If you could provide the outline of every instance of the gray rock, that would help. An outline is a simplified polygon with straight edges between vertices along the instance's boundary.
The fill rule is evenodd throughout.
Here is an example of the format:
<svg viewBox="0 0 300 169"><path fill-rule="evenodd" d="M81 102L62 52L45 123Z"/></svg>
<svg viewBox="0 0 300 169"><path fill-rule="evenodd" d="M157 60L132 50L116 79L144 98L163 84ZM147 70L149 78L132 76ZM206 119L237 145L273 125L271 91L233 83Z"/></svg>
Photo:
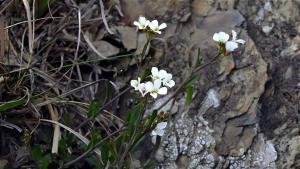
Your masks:
<svg viewBox="0 0 300 169"><path fill-rule="evenodd" d="M119 53L120 49L105 41L101 40L97 41L94 41L93 44L98 52L102 54L105 57L113 56Z"/></svg>
<svg viewBox="0 0 300 169"><path fill-rule="evenodd" d="M136 29L132 28L134 27L118 26L120 27L116 27L117 30L120 35L121 40L123 44L128 51L134 49L138 48L137 47L137 33Z"/></svg>

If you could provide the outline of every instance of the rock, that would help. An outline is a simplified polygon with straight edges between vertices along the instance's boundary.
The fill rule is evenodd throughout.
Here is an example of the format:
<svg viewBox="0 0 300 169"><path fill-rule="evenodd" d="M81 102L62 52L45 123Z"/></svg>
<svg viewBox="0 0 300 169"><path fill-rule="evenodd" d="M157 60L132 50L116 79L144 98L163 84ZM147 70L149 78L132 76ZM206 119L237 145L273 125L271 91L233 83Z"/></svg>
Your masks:
<svg viewBox="0 0 300 169"><path fill-rule="evenodd" d="M299 9L298 7L299 1L297 2L298 1L283 0L283 2L279 3L274 2L277 4L281 4L280 5L278 8L278 12L280 15L281 16L287 21L292 22L296 20L299 15Z"/></svg>
<svg viewBox="0 0 300 169"><path fill-rule="evenodd" d="M137 44L137 49L135 53L137 54L141 54L143 51L143 49L147 41L147 38L145 33L140 33L139 35L138 33ZM146 49L146 55L149 51L149 48Z"/></svg>
<svg viewBox="0 0 300 169"><path fill-rule="evenodd" d="M100 53L105 57L113 56L118 54L120 52L119 48L118 48L107 42L102 40L98 41L94 41L93 44L99 53Z"/></svg>
<svg viewBox="0 0 300 169"><path fill-rule="evenodd" d="M269 12L273 11L272 10L272 3L269 1L265 3L264 6L264 10L268 11Z"/></svg>
<svg viewBox="0 0 300 169"><path fill-rule="evenodd" d="M179 108L181 112L182 110L183 112L184 108L182 105L184 105L184 98L180 99L181 100L176 101L173 99L172 99L165 105L160 109L158 110L160 111L172 113L175 113L179 111ZM151 107L147 110L146 111L145 115L149 115L150 114L155 110L156 110L161 107L161 105L167 101L170 98L171 94L169 94L165 96L156 100Z"/></svg>
<svg viewBox="0 0 300 169"><path fill-rule="evenodd" d="M261 133L254 142L251 148L251 151L249 151L244 155L240 157L230 157L228 158L230 162L228 163L230 163L228 168L233 169L241 168L262 169L275 169L277 168L275 162L278 156L274 146L272 142L268 140L266 141Z"/></svg>
<svg viewBox="0 0 300 169"><path fill-rule="evenodd" d="M173 22L177 22L179 21L183 22L187 21L187 20L191 14L190 9L190 2L185 0L164 0L146 1L136 0L133 0L129 1L121 1L121 5L125 16L130 22L131 23L135 20L140 16L145 16L150 19L155 19L159 18L164 19L169 19L175 21Z"/></svg>
<svg viewBox="0 0 300 169"><path fill-rule="evenodd" d="M300 46L297 44L291 44L290 46L283 50L280 54L282 57L290 56L295 54L295 52L299 50Z"/></svg>
<svg viewBox="0 0 300 169"><path fill-rule="evenodd" d="M192 7L192 9L193 15L198 16L202 16L200 17L207 16L209 14L209 10L210 12L213 8L214 7L210 4L212 3L211 0L194 0L191 5Z"/></svg>
<svg viewBox="0 0 300 169"><path fill-rule="evenodd" d="M127 50L128 51L133 50L131 49L136 49L137 47L137 33L136 29L135 29L132 27L122 26L118 26L120 27L116 27L117 30L120 35L120 40L121 38L122 43Z"/></svg>
<svg viewBox="0 0 300 169"><path fill-rule="evenodd" d="M177 115L177 113L173 123L171 120L168 130L162 140L161 148L164 150L164 161L160 163L158 167L165 169L170 168L174 169L187 168L194 168L202 166L205 167L205 166L209 167L214 165L214 158L212 154L211 149L215 143L215 142L212 136L212 130L207 126L208 124L203 118L199 117L194 118L190 118L186 112Z"/></svg>
<svg viewBox="0 0 300 169"><path fill-rule="evenodd" d="M264 26L263 25L262 30L266 35L269 35L273 28L273 26Z"/></svg>
<svg viewBox="0 0 300 169"><path fill-rule="evenodd" d="M213 40L212 41L212 37L215 32L224 31L230 33L233 28L234 30L235 26L237 26L241 25L244 20L243 16L237 11L233 10L228 10L230 11L222 12L217 12L213 14L208 16L203 20L199 20L195 19L193 24L195 25L193 32L191 36L191 41L195 47L199 47L202 50L206 48L211 48L211 46L215 46L215 44Z"/></svg>
<svg viewBox="0 0 300 169"><path fill-rule="evenodd" d="M135 159L131 161L130 165L130 169L134 169L141 168L141 162L138 160Z"/></svg>
<svg viewBox="0 0 300 169"><path fill-rule="evenodd" d="M225 150L227 146L227 152L221 151L221 154L228 153L234 155L239 152L241 148L247 149L251 146L252 140L255 136L257 131L255 124L257 116L257 100L264 91L264 86L267 80L267 65L262 58L260 54L257 50L252 40L248 39L243 54L240 54L238 59L236 61L236 67L242 67L244 68L233 70L229 74L229 76L220 86L220 93L225 93L221 90L228 90L228 85L233 87L231 89L231 94L230 98L223 102L225 110L221 110L218 114L223 116L216 116L208 121L218 121L213 129L221 136L223 132L224 128L220 128L220 123L225 123L225 132L221 140L223 140L217 144ZM236 126L242 127L246 126L250 127L247 132L243 129L243 133L239 133L236 138L238 138L238 141L232 139L230 130L237 130ZM207 112L207 117L212 117L209 114L214 112ZM254 64L253 59L257 60ZM251 127L250 126L247 125L255 125ZM226 80L229 78L230 81Z"/></svg>
<svg viewBox="0 0 300 169"><path fill-rule="evenodd" d="M297 137L293 137L288 143L289 146L287 158L288 168L291 168L294 167L290 164L294 164L295 166L295 162L297 159L295 158L298 158L300 150L300 136L295 136ZM297 166L300 166L300 163L298 162Z"/></svg>
<svg viewBox="0 0 300 169"><path fill-rule="evenodd" d="M192 105L193 109L186 111L178 109L176 113L171 112L175 116L171 119L169 130L163 138L161 147L164 151L164 161L159 163L159 168L168 168L172 167L176 169L182 166L188 166L184 168L212 168L216 165L216 161L224 156L240 157L247 153L253 144L258 132L257 120L258 108L258 101L264 90L265 84L267 80L267 64L262 58L254 43L245 31L241 31L240 36L248 42L231 56L221 58L217 63L206 68L201 75L203 79L203 85L210 86L201 88L214 89L220 99L219 107L215 108L206 104L207 100L204 94L196 96ZM193 22L195 24L192 35L190 36L191 46L198 48L198 46L205 55L204 62L208 62L216 50L212 37L213 33L221 30L229 32L244 21L244 18L235 10L224 12L218 12L214 15L208 16L198 25L197 20ZM183 158L189 160L188 164L176 160ZM183 30L190 28L192 25L187 25ZM233 164L227 164L233 168L236 164ZM220 168L225 168L225 161Z"/></svg>
<svg viewBox="0 0 300 169"><path fill-rule="evenodd" d="M291 78L292 78L293 74L293 67L292 66L288 67L288 69L286 71L284 76L285 80L287 80Z"/></svg>

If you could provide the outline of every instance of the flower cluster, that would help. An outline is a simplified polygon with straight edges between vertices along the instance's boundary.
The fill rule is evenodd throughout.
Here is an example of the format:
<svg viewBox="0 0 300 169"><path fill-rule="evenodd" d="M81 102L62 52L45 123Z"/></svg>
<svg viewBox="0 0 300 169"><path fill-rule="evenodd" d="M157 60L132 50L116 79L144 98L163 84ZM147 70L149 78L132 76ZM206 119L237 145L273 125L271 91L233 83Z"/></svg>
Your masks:
<svg viewBox="0 0 300 169"><path fill-rule="evenodd" d="M148 31L159 34L161 34L161 30L166 28L167 26L166 22L159 25L158 21L156 20L150 21L148 20L144 17L140 16L138 20L139 21L134 21L134 23L133 24L139 28L137 29Z"/></svg>
<svg viewBox="0 0 300 169"><path fill-rule="evenodd" d="M175 84L175 82L176 81L172 80L172 74L168 73L164 70L158 70L158 68L156 67L152 67L151 72L151 81L148 81L144 83L141 83L141 79L139 78L136 80L131 80L131 85L135 90L140 92L141 93L143 97L147 94L149 93L153 98L157 98L158 94L163 95L167 94L167 87L170 88L172 88Z"/></svg>
<svg viewBox="0 0 300 169"><path fill-rule="evenodd" d="M157 136L161 136L160 137L164 135L164 129L166 128L167 124L167 122L161 122L159 123L158 123L154 129L153 129L151 133L152 139L151 139L153 144L156 144Z"/></svg>
<svg viewBox="0 0 300 169"><path fill-rule="evenodd" d="M245 40L241 39L237 39L237 34L233 29L232 32L232 37L230 41L230 35L224 32L215 33L213 36L213 40L219 43L220 51L224 53L231 52L238 48L238 44L244 44L245 42Z"/></svg>

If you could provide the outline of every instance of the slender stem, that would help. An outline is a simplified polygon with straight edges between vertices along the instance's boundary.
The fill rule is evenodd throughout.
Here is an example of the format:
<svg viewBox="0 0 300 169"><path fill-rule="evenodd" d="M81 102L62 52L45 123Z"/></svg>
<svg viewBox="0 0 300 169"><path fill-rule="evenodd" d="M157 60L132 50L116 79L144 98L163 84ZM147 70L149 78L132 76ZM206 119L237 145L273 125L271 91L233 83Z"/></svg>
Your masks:
<svg viewBox="0 0 300 169"><path fill-rule="evenodd" d="M96 148L102 144L102 143L110 138L116 134L122 131L124 131L128 129L126 128L122 128L112 133L97 143L91 148L79 156L75 159L62 165L59 169L67 168L68 167L76 163L77 162L78 162L84 158L88 155Z"/></svg>
<svg viewBox="0 0 300 169"><path fill-rule="evenodd" d="M102 111L103 110L112 103L116 100L121 96L131 89L131 87L129 87L127 88L121 92L113 98L108 102L101 107L97 112L98 113ZM93 118L87 118L87 119L80 124L80 125L75 128L75 130L78 130L79 129L90 121L95 119Z"/></svg>

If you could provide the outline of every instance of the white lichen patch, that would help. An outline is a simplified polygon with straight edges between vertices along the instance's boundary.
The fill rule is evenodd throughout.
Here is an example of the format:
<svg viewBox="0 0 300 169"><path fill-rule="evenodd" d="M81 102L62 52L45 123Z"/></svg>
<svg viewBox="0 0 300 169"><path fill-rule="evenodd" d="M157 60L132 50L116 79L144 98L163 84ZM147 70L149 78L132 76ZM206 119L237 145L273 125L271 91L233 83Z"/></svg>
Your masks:
<svg viewBox="0 0 300 169"><path fill-rule="evenodd" d="M165 169L169 168L176 169L183 165L190 169L207 168L212 168L215 164L215 160L211 148L215 146L215 141L212 135L213 130L209 128L207 120L206 122L201 115L197 116L193 118L189 116L188 112L183 112L174 119L170 124L169 130L164 137L159 151L163 151L163 159L157 159L162 157L161 152L156 155L156 159L162 163L157 168ZM190 160L184 160L184 162L181 160L177 160L182 157L186 157Z"/></svg>

